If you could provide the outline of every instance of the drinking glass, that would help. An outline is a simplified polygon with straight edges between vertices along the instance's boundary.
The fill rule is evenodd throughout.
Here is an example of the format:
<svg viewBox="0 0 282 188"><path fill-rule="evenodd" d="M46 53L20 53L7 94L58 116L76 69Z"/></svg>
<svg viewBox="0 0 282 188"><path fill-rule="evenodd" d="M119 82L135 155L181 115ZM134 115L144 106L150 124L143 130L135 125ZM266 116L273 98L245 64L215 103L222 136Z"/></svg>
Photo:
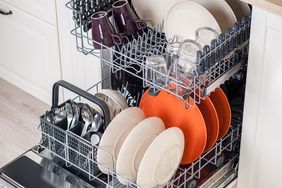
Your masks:
<svg viewBox="0 0 282 188"><path fill-rule="evenodd" d="M166 53L166 59L167 69L169 69L177 57L179 50L180 44L182 43L178 42L172 42L174 43L169 43L167 44Z"/></svg>
<svg viewBox="0 0 282 188"><path fill-rule="evenodd" d="M167 69L166 62L164 57L160 55L155 55L151 56L146 59L145 72L145 77L146 81L153 83L164 84L164 83L166 79ZM149 82L145 82L147 83Z"/></svg>
<svg viewBox="0 0 282 188"><path fill-rule="evenodd" d="M166 84L168 85L169 89L175 90L179 94L183 94L187 92L193 83L194 73L195 66L197 61L197 52L202 50L200 44L193 40L187 39L181 43L178 54L178 59L173 63L168 72L168 76L166 80Z"/></svg>
<svg viewBox="0 0 282 188"><path fill-rule="evenodd" d="M115 32L110 22L108 17L108 13L103 11L99 11L99 12L94 13L91 18L92 20L92 34L93 44L96 49L103 48L100 44L102 44L108 47L111 47L115 45L115 44L119 45L123 42L122 41L121 37L117 34Z"/></svg>
<svg viewBox="0 0 282 188"><path fill-rule="evenodd" d="M118 1L117 1L112 5L113 9L113 16L115 21L115 25L120 35L126 36L131 35L143 29L147 26L146 25L144 21L139 19L130 6L127 0L120 0Z"/></svg>
<svg viewBox="0 0 282 188"><path fill-rule="evenodd" d="M211 41L214 39L218 38L219 34L214 28L205 26L206 27L201 27L196 30L195 35L196 41L203 47L207 45L211 45Z"/></svg>

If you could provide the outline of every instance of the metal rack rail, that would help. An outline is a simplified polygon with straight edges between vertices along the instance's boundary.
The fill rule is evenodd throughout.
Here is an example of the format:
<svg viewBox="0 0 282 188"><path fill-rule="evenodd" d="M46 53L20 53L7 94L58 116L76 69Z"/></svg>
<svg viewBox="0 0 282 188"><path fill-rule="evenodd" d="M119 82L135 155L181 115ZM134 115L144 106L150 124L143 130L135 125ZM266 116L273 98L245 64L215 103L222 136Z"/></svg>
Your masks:
<svg viewBox="0 0 282 188"><path fill-rule="evenodd" d="M131 36L127 37L123 37L123 45L115 46L110 48L92 39L91 29L90 25L91 21L90 17L86 18L85 15L89 15L89 9L86 9L84 5L86 0L71 0L65 5L74 12L74 29L70 32L76 39L76 46L78 51L86 55L92 55L98 58L110 67L113 73L117 71L122 71L142 80L144 87L150 87L156 90L164 90L175 95L186 102L186 105L190 105L186 97L192 99L194 105L198 104L216 88L218 87L244 67L247 61L248 51L248 46L251 17L245 17L237 23L225 33L221 34L218 38L213 40L210 46L205 46L202 51L198 52L198 59L194 68L194 75L190 85L186 85L176 79L157 71L146 65L145 60L152 55L165 55L166 51L166 47L170 42L166 40L163 30L163 24L152 28L146 28ZM172 80L176 87L173 89L169 88L167 82L154 80L152 81L146 80L144 71L149 70L167 79L164 80ZM109 6L112 2L108 2L102 10ZM95 48L94 44L101 46L99 49ZM110 7L106 11L111 12ZM178 91L186 91L184 94ZM97 0L96 4L100 4Z"/></svg>
<svg viewBox="0 0 282 188"><path fill-rule="evenodd" d="M57 124L53 124L46 120L43 115L40 119L39 131L40 129L42 136L40 146L50 152L50 153L64 161L67 167L75 167L88 176L89 181L93 181L107 187L117 187L122 186L117 179L118 174L113 169L108 169L109 173L105 174L101 173L98 168L98 165L103 166L97 162L97 151L100 150L106 152L103 148L101 148L82 138L70 130L66 130L61 127L63 122L58 122ZM188 187L191 180L200 179L202 176L202 170L206 168L209 165L213 165L218 168L224 161L224 152L235 152L238 148L238 143L240 139L241 131L241 123L236 122L234 121L227 135L223 139L219 140L211 150L203 154L198 160L187 166L181 166L177 171L170 182L165 186L174 188L179 187ZM88 92L93 94L101 89L101 81L99 83L90 88ZM124 178L127 182L126 187L140 187L135 183ZM53 110L65 111L64 104ZM79 97L75 99L77 103L83 100ZM109 154L114 161L114 157Z"/></svg>

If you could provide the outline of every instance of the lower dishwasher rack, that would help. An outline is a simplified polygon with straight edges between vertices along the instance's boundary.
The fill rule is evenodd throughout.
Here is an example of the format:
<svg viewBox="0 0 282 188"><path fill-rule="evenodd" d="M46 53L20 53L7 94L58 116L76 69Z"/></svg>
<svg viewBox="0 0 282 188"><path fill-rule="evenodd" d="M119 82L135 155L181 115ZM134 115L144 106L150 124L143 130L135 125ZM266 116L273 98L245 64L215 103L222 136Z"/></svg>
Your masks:
<svg viewBox="0 0 282 188"><path fill-rule="evenodd" d="M135 183L127 180L127 185L123 185L119 183L117 176L122 177L113 170L108 169L109 173L105 174L101 173L98 168L98 165L103 166L97 162L97 151L100 150L105 151L103 148L93 145L88 141L78 136L71 131L60 128L57 124L53 124L48 121L42 116L40 120L39 130L41 131L42 137L39 145L52 154L52 156L56 157L63 161L66 167L75 169L80 171L88 178L89 182L93 182L97 183L103 187L140 187ZM241 122L233 120L232 125L227 135L223 139L219 140L211 150L205 153L196 161L189 165L184 166L180 166L172 178L165 187L177 188L181 187L186 188L192 188L202 184L204 188L209 183L201 181L207 178L207 174L211 174L217 171L222 174L219 170L232 160L237 159L239 154L241 130ZM102 82L99 83L90 88L88 92L91 93L97 92L101 87ZM64 111L64 105L60 105L57 110ZM78 101L84 100L79 96L74 100L80 102ZM215 175L208 177L211 178L215 178ZM113 156L110 157L114 160ZM216 178L220 178L217 175Z"/></svg>

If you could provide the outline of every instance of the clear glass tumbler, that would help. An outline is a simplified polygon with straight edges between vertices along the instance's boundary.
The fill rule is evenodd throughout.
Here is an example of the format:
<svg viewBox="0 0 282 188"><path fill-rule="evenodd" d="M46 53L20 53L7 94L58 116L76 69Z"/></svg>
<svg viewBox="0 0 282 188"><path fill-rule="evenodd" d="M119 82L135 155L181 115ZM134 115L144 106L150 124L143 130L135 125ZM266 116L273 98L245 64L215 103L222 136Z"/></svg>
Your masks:
<svg viewBox="0 0 282 188"><path fill-rule="evenodd" d="M151 85L149 82L156 84L161 84L161 85L165 83L167 72L167 67L166 62L164 57L160 55L155 55L148 57L146 60L145 70L145 74L146 84Z"/></svg>
<svg viewBox="0 0 282 188"><path fill-rule="evenodd" d="M212 40L218 38L219 34L215 29L210 27L204 26L205 27L201 27L196 30L195 34L195 38L198 43L203 47L206 45L210 45Z"/></svg>

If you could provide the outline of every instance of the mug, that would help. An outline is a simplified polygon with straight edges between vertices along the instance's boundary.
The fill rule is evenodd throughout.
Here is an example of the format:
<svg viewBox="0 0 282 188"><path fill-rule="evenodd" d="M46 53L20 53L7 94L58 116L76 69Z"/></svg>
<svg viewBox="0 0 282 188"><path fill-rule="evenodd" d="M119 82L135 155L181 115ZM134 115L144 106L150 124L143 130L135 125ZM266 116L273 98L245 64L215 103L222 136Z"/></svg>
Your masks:
<svg viewBox="0 0 282 188"><path fill-rule="evenodd" d="M92 36L93 44L96 49L108 47L111 47L115 45L120 45L122 42L122 40L120 36L116 34L109 20L107 12L101 11L94 13L91 17L92 23L91 21L92 27Z"/></svg>
<svg viewBox="0 0 282 188"><path fill-rule="evenodd" d="M113 16L115 21L115 25L118 32L124 36L128 36L133 34L145 28L146 28L146 23L138 18L131 8L127 0L119 0L112 5L113 9Z"/></svg>

